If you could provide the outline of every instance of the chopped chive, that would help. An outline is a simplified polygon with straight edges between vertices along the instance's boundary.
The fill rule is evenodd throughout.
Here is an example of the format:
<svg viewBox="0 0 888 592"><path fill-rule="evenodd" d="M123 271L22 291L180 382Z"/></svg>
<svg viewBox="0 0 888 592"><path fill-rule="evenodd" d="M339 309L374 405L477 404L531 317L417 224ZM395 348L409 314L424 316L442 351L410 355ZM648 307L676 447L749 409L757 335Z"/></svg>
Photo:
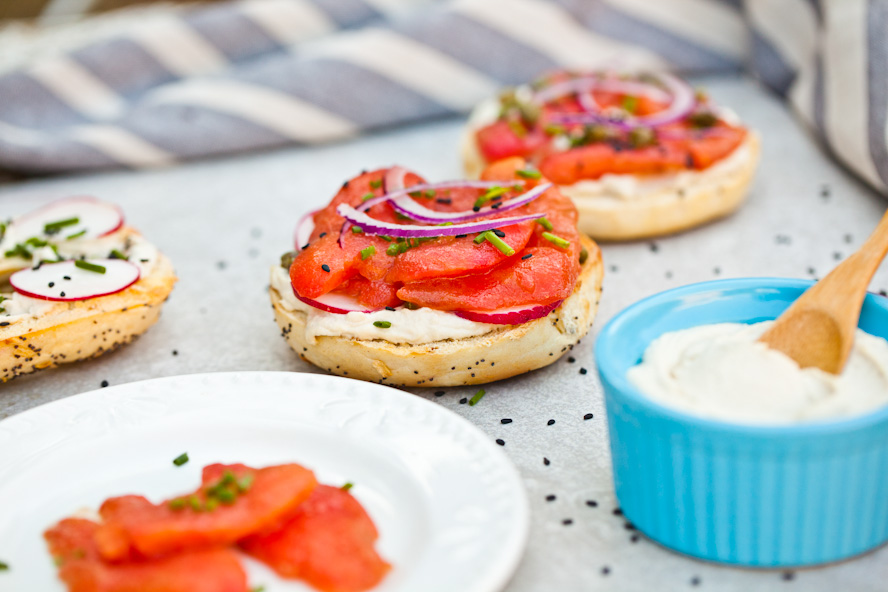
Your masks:
<svg viewBox="0 0 888 592"><path fill-rule="evenodd" d="M362 196L362 202L365 202L375 197L374 193L372 192L368 192Z"/></svg>
<svg viewBox="0 0 888 592"><path fill-rule="evenodd" d="M240 478L237 482L238 491L241 493L246 493L252 486L254 479L254 475L248 474Z"/></svg>
<svg viewBox="0 0 888 592"><path fill-rule="evenodd" d="M217 491L215 496L222 504L229 505L233 504L236 500L236 494L228 489L221 488Z"/></svg>
<svg viewBox="0 0 888 592"><path fill-rule="evenodd" d="M486 238L486 232L480 232L472 241L476 244L481 244Z"/></svg>
<svg viewBox="0 0 888 592"><path fill-rule="evenodd" d="M110 253L109 258L114 259L128 260L128 257L123 253L117 249L113 249Z"/></svg>
<svg viewBox="0 0 888 592"><path fill-rule="evenodd" d="M229 470L226 470L223 475L222 479L219 481L219 485L223 487L231 484L235 482L236 478L233 472Z"/></svg>
<svg viewBox="0 0 888 592"><path fill-rule="evenodd" d="M407 309L410 310L416 310L420 308L420 306L414 303L408 302L404 302L403 306Z"/></svg>
<svg viewBox="0 0 888 592"><path fill-rule="evenodd" d="M376 235L380 238L386 241L387 242L392 242L392 237L387 235Z"/></svg>
<svg viewBox="0 0 888 592"><path fill-rule="evenodd" d="M88 230L84 229L78 232L67 236L65 240L70 240L78 238L86 234L87 231Z"/></svg>
<svg viewBox="0 0 888 592"><path fill-rule="evenodd" d="M175 498L170 500L168 504L171 510L178 511L184 509L186 505L186 498Z"/></svg>
<svg viewBox="0 0 888 592"><path fill-rule="evenodd" d="M206 511L210 511L211 512L215 510L219 505L219 501L215 498L209 498L206 502L204 507Z"/></svg>
<svg viewBox="0 0 888 592"><path fill-rule="evenodd" d="M75 267L96 273L102 274L106 273L106 267L96 264L91 263L83 260L75 260Z"/></svg>
<svg viewBox="0 0 888 592"><path fill-rule="evenodd" d="M506 256L510 256L515 254L515 250L498 236L492 232L488 231L489 232L484 233L486 240L490 243Z"/></svg>
<svg viewBox="0 0 888 592"><path fill-rule="evenodd" d="M376 252L375 246L371 245L360 251L362 260L365 260L373 256Z"/></svg>
<svg viewBox="0 0 888 592"><path fill-rule="evenodd" d="M381 178L376 180L370 181L369 185L370 185L371 188L377 189L381 187L382 186L382 182Z"/></svg>
<svg viewBox="0 0 888 592"><path fill-rule="evenodd" d="M585 247L582 247L581 250L579 257L579 262L581 265L586 263L585 262L587 261L589 253Z"/></svg>
<svg viewBox="0 0 888 592"><path fill-rule="evenodd" d="M347 482L340 488L344 491L348 491L355 485L351 482Z"/></svg>
<svg viewBox="0 0 888 592"><path fill-rule="evenodd" d="M200 498L195 495L191 495L188 499L188 503L191 509L197 512L202 511L203 507Z"/></svg>
<svg viewBox="0 0 888 592"><path fill-rule="evenodd" d="M625 96L622 101L622 105L623 109L630 113L635 113L638 106L638 99L633 96Z"/></svg>
<svg viewBox="0 0 888 592"><path fill-rule="evenodd" d="M24 244L27 246L36 247L38 248L47 246L49 243L45 240L35 237L33 237L26 240Z"/></svg>
<svg viewBox="0 0 888 592"><path fill-rule="evenodd" d="M486 393L485 389L481 389L469 400L468 405L472 406L476 405Z"/></svg>
<svg viewBox="0 0 888 592"><path fill-rule="evenodd" d="M540 179L542 174L538 171L527 169L517 170L516 173L519 177L526 179Z"/></svg>
<svg viewBox="0 0 888 592"><path fill-rule="evenodd" d="M435 197L436 193L435 189L430 189L425 191L424 196L428 199Z"/></svg>
<svg viewBox="0 0 888 592"><path fill-rule="evenodd" d="M250 592L265 592L266 589L264 585L260 585L251 589Z"/></svg>
<svg viewBox="0 0 888 592"><path fill-rule="evenodd" d="M411 218L401 213L396 211L395 214L396 218L400 220L411 220Z"/></svg>
<svg viewBox="0 0 888 592"><path fill-rule="evenodd" d="M539 224L548 231L552 231L553 230L553 226L550 221L546 220L548 219L544 217L537 219L537 223Z"/></svg>
<svg viewBox="0 0 888 592"><path fill-rule="evenodd" d="M59 232L63 228L69 226L78 224L80 220L78 217L74 217L65 219L54 222L47 223L44 227L44 233L49 234L53 234Z"/></svg>
<svg viewBox="0 0 888 592"><path fill-rule="evenodd" d="M5 252L5 257L20 257L26 259L30 259L32 255L25 245L19 243L14 246L14 248Z"/></svg>
<svg viewBox="0 0 888 592"><path fill-rule="evenodd" d="M363 233L363 229L361 227L357 226L352 226L351 229L352 233L357 234Z"/></svg>
<svg viewBox="0 0 888 592"><path fill-rule="evenodd" d="M189 462L189 457L186 451L177 457L172 461L175 466L181 466Z"/></svg>
<svg viewBox="0 0 888 592"><path fill-rule="evenodd" d="M493 199L506 193L508 190L507 188L500 186L494 186L489 189L476 200L474 204L474 208L479 208L489 201Z"/></svg>
<svg viewBox="0 0 888 592"><path fill-rule="evenodd" d="M389 245L386 250L386 254L390 255L391 256L395 256L399 254L400 252L400 244L398 243L394 243L390 245Z"/></svg>
<svg viewBox="0 0 888 592"><path fill-rule="evenodd" d="M566 248L570 247L570 242L567 240L552 234L548 232L543 232L542 237L556 245L562 248Z"/></svg>
<svg viewBox="0 0 888 592"><path fill-rule="evenodd" d="M391 326L391 322L387 321L374 321L373 325L378 328L390 328Z"/></svg>

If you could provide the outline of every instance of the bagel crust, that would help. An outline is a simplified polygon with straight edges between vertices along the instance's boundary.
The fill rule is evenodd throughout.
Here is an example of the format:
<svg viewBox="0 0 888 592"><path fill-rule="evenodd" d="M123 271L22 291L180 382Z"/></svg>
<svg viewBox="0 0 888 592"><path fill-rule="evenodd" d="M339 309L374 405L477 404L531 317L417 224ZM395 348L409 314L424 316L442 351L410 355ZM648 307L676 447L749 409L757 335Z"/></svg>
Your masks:
<svg viewBox="0 0 888 592"><path fill-rule="evenodd" d="M507 378L546 366L556 361L587 333L593 322L600 298L603 269L600 248L584 235L581 242L588 252L588 258L581 268L574 292L556 309L547 316L519 325L503 326L485 334L461 339L436 341L423 344L397 344L382 340L365 340L342 336L319 336L313 341L306 336L307 313L298 310L289 312L281 304L281 296L274 288L270 288L270 295L277 323L289 345L302 359L334 374L396 386L440 387L483 384Z"/></svg>
<svg viewBox="0 0 888 592"><path fill-rule="evenodd" d="M572 185L559 185L561 192L572 199L579 213L578 229L596 240L619 241L656 237L680 232L726 216L737 210L747 196L759 160L760 137L751 129L744 142L723 161L743 150L743 160L735 167L719 171L715 178L708 178L702 183L692 183L688 187L668 188L647 194L625 198L602 195L591 195L582 182ZM491 112L490 103L482 103L472 115L462 137L461 146L464 168L469 178L478 178L482 170L488 165L478 148L474 133L490 121Z"/></svg>
<svg viewBox="0 0 888 592"><path fill-rule="evenodd" d="M168 297L177 279L170 261L160 252L150 273L125 290L117 293L87 300L67 302L52 302L51 308L43 314L17 321L0 329L0 381L5 382L19 376L64 364L100 356L132 341L153 325L159 317L162 304Z"/></svg>

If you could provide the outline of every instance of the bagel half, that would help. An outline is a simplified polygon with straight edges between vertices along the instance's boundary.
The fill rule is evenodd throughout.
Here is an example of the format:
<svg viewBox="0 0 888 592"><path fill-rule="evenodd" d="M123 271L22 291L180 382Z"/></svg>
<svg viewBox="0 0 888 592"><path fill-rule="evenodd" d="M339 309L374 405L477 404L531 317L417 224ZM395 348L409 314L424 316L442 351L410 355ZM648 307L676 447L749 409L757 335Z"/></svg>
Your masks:
<svg viewBox="0 0 888 592"><path fill-rule="evenodd" d="M168 297L177 279L170 261L159 252L149 274L142 277L133 285L118 293L86 300L67 302L46 302L49 308L37 315L18 319L0 328L0 381L5 382L16 377L63 364L96 357L130 342L143 333L157 321L163 303Z"/></svg>
<svg viewBox="0 0 888 592"><path fill-rule="evenodd" d="M578 229L596 240L617 241L656 237L680 232L728 215L737 210L747 196L759 160L760 137L751 129L744 142L730 155L703 171L689 171L657 177L662 180L684 176L682 186L658 188L639 195L624 197L602 194L590 189L587 182L558 186L562 193L572 199L579 213ZM476 131L496 118L496 112L487 102L480 105L472 115L463 133L461 149L465 172L469 178L477 178L488 164L478 149L475 137ZM730 167L719 167L720 163L735 157Z"/></svg>
<svg viewBox="0 0 888 592"><path fill-rule="evenodd" d="M584 336L592 325L600 299L603 268L600 249L593 241L584 236L581 240L589 255L581 268L574 292L556 309L547 316L519 325L502 326L482 335L467 338L437 341L421 344L399 344L381 340L365 340L342 336L318 336L314 342L306 337L307 312L289 311L281 305L281 296L274 288L270 288L270 295L277 323L289 345L303 359L334 374L397 386L439 387L482 384L504 379L549 365L558 359Z"/></svg>

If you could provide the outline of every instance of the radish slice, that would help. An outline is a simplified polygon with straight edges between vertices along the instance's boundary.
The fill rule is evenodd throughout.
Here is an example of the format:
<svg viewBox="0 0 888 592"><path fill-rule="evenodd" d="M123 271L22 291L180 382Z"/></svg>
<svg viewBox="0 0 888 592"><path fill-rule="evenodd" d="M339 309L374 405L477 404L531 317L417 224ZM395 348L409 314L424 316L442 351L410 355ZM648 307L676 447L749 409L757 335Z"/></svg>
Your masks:
<svg viewBox="0 0 888 592"><path fill-rule="evenodd" d="M346 314L349 312L357 312L368 313L375 311L372 309L368 309L351 297L341 294L328 293L321 296L316 299L312 299L300 296L294 289L294 295L301 301L313 307L323 311L338 314Z"/></svg>
<svg viewBox="0 0 888 592"><path fill-rule="evenodd" d="M58 239L65 239L69 237L89 239L105 236L119 229L124 223L123 212L116 206L91 197L74 197L57 201L24 215L13 221L16 236L22 241L32 237L52 237ZM61 225L54 231L47 232L47 225L75 220L76 223Z"/></svg>
<svg viewBox="0 0 888 592"><path fill-rule="evenodd" d="M337 212L352 224L360 226L365 234L374 235L384 235L398 237L417 238L449 236L481 232L518 223L531 221L547 216L544 212L520 216L509 217L445 226L424 226L404 224L396 224L379 221L345 204L340 204L337 208Z"/></svg>
<svg viewBox="0 0 888 592"><path fill-rule="evenodd" d="M310 236L314 230L315 226L313 218L320 210L315 210L307 213L301 217L297 224L294 236L296 251L301 251L303 247L309 243Z"/></svg>
<svg viewBox="0 0 888 592"><path fill-rule="evenodd" d="M140 270L136 265L120 259L88 259L87 263L105 268L103 273L77 267L75 260L43 265L35 269L27 269L19 271L12 275L9 280L14 290L22 295L38 299L54 301L74 301L91 299L116 293L124 290L140 279Z"/></svg>
<svg viewBox="0 0 888 592"><path fill-rule="evenodd" d="M462 212L442 212L429 209L418 203L408 196L401 196L392 200L393 207L403 215L407 216L416 221L429 223L460 222L466 222L501 212L512 210L525 205L535 200L551 187L553 183L544 183L531 190L513 198L500 202L496 208L488 206L480 209L476 212L471 210Z"/></svg>
<svg viewBox="0 0 888 592"><path fill-rule="evenodd" d="M494 311L453 311L458 316L472 321L491 324L514 325L522 324L533 320L547 316L550 312L556 309L564 301L557 301L550 304L544 305L539 305L521 306L501 309Z"/></svg>

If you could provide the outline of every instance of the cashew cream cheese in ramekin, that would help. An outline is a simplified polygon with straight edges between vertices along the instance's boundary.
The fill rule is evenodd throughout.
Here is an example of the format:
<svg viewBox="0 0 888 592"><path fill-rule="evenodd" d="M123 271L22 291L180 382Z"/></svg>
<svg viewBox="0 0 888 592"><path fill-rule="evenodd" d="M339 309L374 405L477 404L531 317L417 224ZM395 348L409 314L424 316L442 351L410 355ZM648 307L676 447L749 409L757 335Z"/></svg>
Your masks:
<svg viewBox="0 0 888 592"><path fill-rule="evenodd" d="M659 403L695 415L738 423L785 424L840 418L866 413L888 404L888 341L859 330L848 362L841 375L833 375L814 368L801 368L789 357L757 341L773 322L769 321L749 325L733 323L705 325L663 334L647 347L641 363L628 371L628 378L641 392Z"/></svg>
<svg viewBox="0 0 888 592"><path fill-rule="evenodd" d="M281 307L288 311L300 311L307 314L306 336L314 344L318 336L330 336L349 337L367 340L383 340L393 343L421 344L450 339L462 339L486 334L503 326L467 320L452 313L427 308L411 309L400 308L393 311L381 310L368 313L362 312L351 312L344 314L326 312L313 307L295 297L287 269L275 265L271 272L271 287L281 295ZM386 321L392 324L387 329L374 326L375 321Z"/></svg>

